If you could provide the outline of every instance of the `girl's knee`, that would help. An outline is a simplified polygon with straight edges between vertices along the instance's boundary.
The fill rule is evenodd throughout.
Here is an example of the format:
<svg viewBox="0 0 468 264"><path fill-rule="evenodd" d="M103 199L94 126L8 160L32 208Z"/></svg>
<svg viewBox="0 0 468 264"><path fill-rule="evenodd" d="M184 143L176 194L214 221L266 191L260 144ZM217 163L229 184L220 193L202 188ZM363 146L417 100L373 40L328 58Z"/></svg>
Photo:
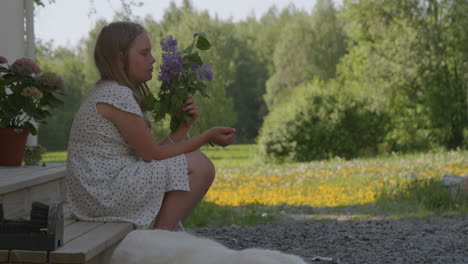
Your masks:
<svg viewBox="0 0 468 264"><path fill-rule="evenodd" d="M215 168L213 163L203 152L199 151L196 151L186 154L188 166L189 173L195 173L200 174L201 178L202 176L206 182L210 184L214 181L215 175Z"/></svg>
<svg viewBox="0 0 468 264"><path fill-rule="evenodd" d="M203 166L205 178L208 184L211 185L215 178L215 168L213 162L202 152L198 152L203 156L202 160L203 159L204 166Z"/></svg>
<svg viewBox="0 0 468 264"><path fill-rule="evenodd" d="M210 184L214 181L215 177L215 167L211 159L210 159L202 152L200 152L204 157L206 165L206 174L208 179L210 183Z"/></svg>

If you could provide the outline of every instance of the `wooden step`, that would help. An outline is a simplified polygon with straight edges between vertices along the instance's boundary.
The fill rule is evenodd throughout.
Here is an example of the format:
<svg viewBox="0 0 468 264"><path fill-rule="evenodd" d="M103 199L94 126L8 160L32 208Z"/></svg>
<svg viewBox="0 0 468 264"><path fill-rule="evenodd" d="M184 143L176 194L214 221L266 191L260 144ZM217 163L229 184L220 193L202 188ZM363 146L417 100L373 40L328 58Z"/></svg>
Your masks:
<svg viewBox="0 0 468 264"><path fill-rule="evenodd" d="M64 207L65 224L64 235L64 245L55 250L50 252L42 251L30 251L20 250L0 251L0 263L39 263L58 264L79 263L88 264L107 263L113 251L118 244L129 232L133 230L133 224L127 223L94 222L78 221L70 217L71 213L66 205Z"/></svg>
<svg viewBox="0 0 468 264"><path fill-rule="evenodd" d="M113 249L127 234L133 230L133 224L129 223L100 223L100 225L96 225L94 229L88 230L89 226L82 229L83 233L76 237L72 240L67 242L64 246L59 248L55 251L49 253L50 264L69 263L99 263L106 262L103 260L109 258ZM73 225L79 224L84 222L78 222Z"/></svg>
<svg viewBox="0 0 468 264"><path fill-rule="evenodd" d="M71 218L71 213L65 203L64 208L64 238L63 245L54 251L0 250L0 263L46 263L50 264L83 263L91 264L106 263L117 245L133 228L133 224L126 223L93 222L79 221ZM47 164L44 166L0 167L0 201L3 205L5 218L10 219L29 216L32 201L39 201L48 204L55 202L63 202L66 198L65 194L64 179L66 172L65 164Z"/></svg>
<svg viewBox="0 0 468 264"><path fill-rule="evenodd" d="M37 165L14 167L0 167L0 201L3 205L5 217L10 219L29 216L32 202L37 201L49 204L55 202L66 201L65 193L64 178L66 174L66 168L64 163L49 163L44 166Z"/></svg>

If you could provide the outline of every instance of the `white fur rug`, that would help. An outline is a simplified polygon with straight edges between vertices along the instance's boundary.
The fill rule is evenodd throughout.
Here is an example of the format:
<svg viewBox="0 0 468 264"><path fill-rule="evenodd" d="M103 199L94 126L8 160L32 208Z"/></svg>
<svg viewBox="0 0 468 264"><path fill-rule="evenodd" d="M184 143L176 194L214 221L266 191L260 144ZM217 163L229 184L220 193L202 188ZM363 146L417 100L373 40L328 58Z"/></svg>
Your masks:
<svg viewBox="0 0 468 264"><path fill-rule="evenodd" d="M297 256L282 253L278 251L252 248L239 251L230 249L215 241L205 238L199 237L183 232L173 232L162 230L136 230L129 233L126 237L117 247L112 255L110 263L113 264L211 264L305 264L304 260Z"/></svg>

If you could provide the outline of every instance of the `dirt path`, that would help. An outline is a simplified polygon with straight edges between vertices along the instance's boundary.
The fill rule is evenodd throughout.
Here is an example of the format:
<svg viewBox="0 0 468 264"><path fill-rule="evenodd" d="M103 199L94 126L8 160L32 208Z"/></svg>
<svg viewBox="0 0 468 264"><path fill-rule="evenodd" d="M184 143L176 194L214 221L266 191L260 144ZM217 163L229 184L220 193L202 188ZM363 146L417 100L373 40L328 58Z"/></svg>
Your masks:
<svg viewBox="0 0 468 264"><path fill-rule="evenodd" d="M241 249L255 247L280 250L284 252L301 256L309 263L338 263L342 264L355 263L370 263L374 264L395 263L419 263L468 264L468 217L445 218L437 217L426 219L378 220L350 221L312 221L304 223L295 222L277 226L269 225L265 226L245 227L196 228L189 231L203 236L212 238L232 249ZM322 260L315 258L323 256Z"/></svg>

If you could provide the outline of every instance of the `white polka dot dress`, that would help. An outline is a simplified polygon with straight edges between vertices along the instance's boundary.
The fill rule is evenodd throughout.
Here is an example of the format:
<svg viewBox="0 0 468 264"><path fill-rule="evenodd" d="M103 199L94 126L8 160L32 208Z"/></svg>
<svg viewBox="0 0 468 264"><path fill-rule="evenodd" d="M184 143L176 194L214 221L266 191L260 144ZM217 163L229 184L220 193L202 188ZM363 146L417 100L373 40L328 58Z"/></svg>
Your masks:
<svg viewBox="0 0 468 264"><path fill-rule="evenodd" d="M165 192L176 190L189 191L187 164L184 154L164 160L147 162L143 161L131 147L125 141L114 124L101 116L96 109L97 102L108 103L119 109L139 116L143 116L141 109L134 98L131 90L114 82L104 82L99 84L86 100L81 105L75 116L71 130L68 148L67 171L66 183L67 189L67 200L74 217L80 220L91 221L122 222L130 222L140 229L150 228L160 208Z"/></svg>

